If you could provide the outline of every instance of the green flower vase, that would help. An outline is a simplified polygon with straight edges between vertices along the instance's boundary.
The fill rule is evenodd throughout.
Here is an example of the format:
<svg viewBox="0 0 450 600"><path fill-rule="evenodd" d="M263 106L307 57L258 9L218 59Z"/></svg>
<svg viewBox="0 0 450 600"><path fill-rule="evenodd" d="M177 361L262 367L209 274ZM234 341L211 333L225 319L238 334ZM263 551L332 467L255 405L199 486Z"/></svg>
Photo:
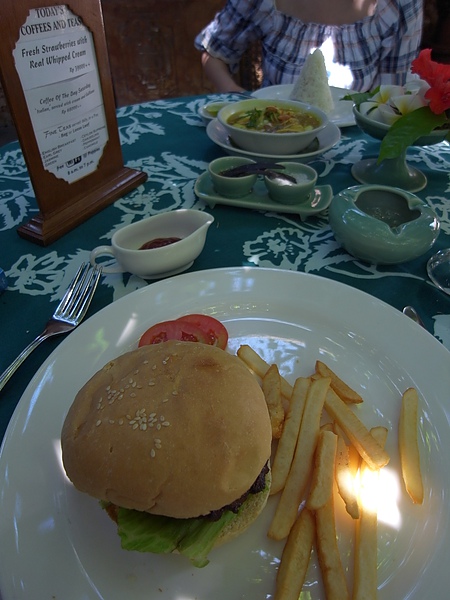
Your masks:
<svg viewBox="0 0 450 600"><path fill-rule="evenodd" d="M407 163L406 150L396 158L378 161L378 157L364 159L354 164L351 170L352 176L359 182L365 184L376 184L397 187L410 192L416 192L425 188L427 184L427 178L423 172ZM380 123L369 118L354 107L353 111L356 122L360 129L375 139L382 140L389 129L389 125ZM435 144L443 141L448 133L446 130L432 132L430 135L419 138L414 145L422 146Z"/></svg>

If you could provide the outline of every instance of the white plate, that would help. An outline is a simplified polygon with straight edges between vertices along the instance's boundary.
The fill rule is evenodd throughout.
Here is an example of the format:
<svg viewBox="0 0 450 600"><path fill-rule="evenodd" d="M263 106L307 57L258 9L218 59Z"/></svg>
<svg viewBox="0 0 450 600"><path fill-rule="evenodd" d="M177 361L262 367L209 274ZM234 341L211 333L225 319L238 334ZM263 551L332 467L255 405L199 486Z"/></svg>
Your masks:
<svg viewBox="0 0 450 600"><path fill-rule="evenodd" d="M207 124L206 131L209 138L216 144L223 148L229 155L240 156L257 159L284 160L288 160L302 163L306 163L319 156L337 144L341 137L340 129L337 125L330 123L318 134L317 139L313 142L314 146L312 150L307 150L299 154L293 155L269 155L247 151L240 148L232 143L225 128L220 123L217 119L214 119Z"/></svg>
<svg viewBox="0 0 450 600"><path fill-rule="evenodd" d="M153 323L194 311L218 316L229 328L231 352L242 343L249 343L270 362L277 361L283 374L292 382L295 376L312 373L317 357L325 361L366 398L358 412L367 425L384 424L390 429L387 448L393 458L386 470L398 484L397 426L400 392L414 384L420 393L423 416L420 428L424 479L426 492L423 506L414 506L402 491L397 500L397 526L379 525L379 600L432 598L438 600L448 597L448 566L450 562L450 468L448 460L450 452L448 393L450 386L450 355L434 338L405 316L374 298L345 285L324 278L287 271L243 267L190 273L149 285L106 307L69 335L43 365L26 389L8 428L0 460L0 588L4 600L131 600L224 600L273 598L275 576L282 545L268 541L266 534L276 498L272 498L262 516L244 535L210 554L211 563L203 569L193 569L182 556L160 556L121 551L114 526L93 499L76 491L66 480L60 463L60 430L67 410L76 392L96 370L117 355L135 347L140 334ZM324 598L315 556L308 573L308 599L317 600ZM353 524L339 515L340 546L351 543Z"/></svg>
<svg viewBox="0 0 450 600"><path fill-rule="evenodd" d="M213 208L216 204L220 204L250 209L271 211L294 214L298 214L301 220L305 220L310 216L319 214L330 206L333 196L333 192L330 185L317 186L311 194L309 198L308 202L300 204L282 204L271 199L263 181L258 179L251 193L243 197L237 198L228 198L217 193L214 189L209 173L205 171L196 181L194 188L196 196Z"/></svg>
<svg viewBox="0 0 450 600"><path fill-rule="evenodd" d="M346 89L330 86L331 93L334 103L334 110L328 116L331 122L341 127L346 127L355 125L355 120L352 110L354 104L350 101L345 101L339 100L350 91ZM293 84L281 84L262 88L252 93L253 97L265 99L276 99L285 100L290 99L290 95L294 86Z"/></svg>

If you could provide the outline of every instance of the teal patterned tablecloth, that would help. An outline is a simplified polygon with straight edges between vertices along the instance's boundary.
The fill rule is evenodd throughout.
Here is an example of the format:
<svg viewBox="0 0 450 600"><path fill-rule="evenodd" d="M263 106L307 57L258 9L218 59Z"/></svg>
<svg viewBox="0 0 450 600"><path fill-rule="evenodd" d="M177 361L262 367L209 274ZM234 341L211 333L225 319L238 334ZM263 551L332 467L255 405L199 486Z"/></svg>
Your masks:
<svg viewBox="0 0 450 600"><path fill-rule="evenodd" d="M149 176L146 182L48 247L41 247L19 237L16 228L31 218L38 209L19 143L13 142L0 148L0 265L7 277L8 289L0 295L1 332L0 373L4 370L17 354L40 332L80 263L87 260L92 249L99 244L107 244L118 228L149 216L183 207L209 211L216 219L209 230L204 251L191 267L191 271L233 266L268 267L310 273L337 280L373 295L400 310L407 304L415 305L427 327L446 347L450 349L450 298L433 286L427 278L426 264L433 251L450 246L450 147L447 141L433 147L411 148L408 152L408 163L419 167L428 177L428 186L417 194L435 209L441 222L441 232L433 249L416 260L396 266L369 265L353 258L337 243L329 226L326 212L303 221L294 215L222 206L209 207L194 195L195 180L205 172L210 161L224 154L224 150L210 141L198 112L200 105L218 96L199 96L159 101L121 108L117 114L124 160L127 166L144 171ZM378 155L379 142L362 133L356 126L343 128L340 142L310 163L319 173L319 184L330 184L335 193L356 183L351 174L351 166L361 158ZM28 359L3 390L0 397L0 439L25 388L35 372L63 338L55 338L41 345ZM120 297L152 283L128 274L103 276L88 315L92 314Z"/></svg>

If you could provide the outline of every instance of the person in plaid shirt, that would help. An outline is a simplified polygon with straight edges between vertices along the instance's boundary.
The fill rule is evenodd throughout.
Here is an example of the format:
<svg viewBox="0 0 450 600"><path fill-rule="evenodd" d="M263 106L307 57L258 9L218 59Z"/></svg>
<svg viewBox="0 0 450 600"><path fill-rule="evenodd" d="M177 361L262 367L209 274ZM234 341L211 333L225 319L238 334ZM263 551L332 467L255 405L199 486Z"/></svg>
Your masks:
<svg viewBox="0 0 450 600"><path fill-rule="evenodd" d="M292 83L296 81L308 54L317 48L321 48L326 62L330 85L361 91L370 91L380 84L404 84L412 61L417 56L420 49L423 15L423 0L294 0L227 0L223 9L217 13L213 21L196 36L195 47L202 51L202 63L206 75L220 92L243 91L241 87L234 81L233 76L237 71L241 57L251 43L259 40L261 44L263 79L262 86Z"/></svg>

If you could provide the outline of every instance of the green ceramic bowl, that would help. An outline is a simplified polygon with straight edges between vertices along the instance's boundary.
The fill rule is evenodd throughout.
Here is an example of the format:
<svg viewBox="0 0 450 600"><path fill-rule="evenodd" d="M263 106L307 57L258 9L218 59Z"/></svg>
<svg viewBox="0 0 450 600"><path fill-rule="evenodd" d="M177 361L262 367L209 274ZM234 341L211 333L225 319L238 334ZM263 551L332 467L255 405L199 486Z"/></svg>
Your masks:
<svg viewBox="0 0 450 600"><path fill-rule="evenodd" d="M294 101L284 100L257 99L253 98L229 103L220 110L217 117L219 122L236 145L244 150L258 154L272 156L297 154L306 148L328 124L328 117L324 112L311 105ZM269 106L276 106L280 108L291 109L312 114L317 118L319 125L314 129L300 132L284 133L277 133L245 129L234 126L229 123L229 118L241 111L249 111L254 109L263 110Z"/></svg>
<svg viewBox="0 0 450 600"><path fill-rule="evenodd" d="M297 183L293 183L282 179L275 179L265 175L264 181L272 200L285 205L303 204L307 203L316 184L318 175L316 171L311 167L302 163L288 162L278 162L285 169L273 169L273 171L278 172L282 175L285 174L295 178Z"/></svg>
<svg viewBox="0 0 450 600"><path fill-rule="evenodd" d="M206 126L212 119L217 118L218 113L225 105L230 103L225 101L216 101L215 102L211 102L204 104L199 110L199 114Z"/></svg>
<svg viewBox="0 0 450 600"><path fill-rule="evenodd" d="M222 196L230 198L237 198L249 195L257 179L257 174L248 175L240 177L228 177L221 174L225 170L247 164L253 164L256 162L245 157L231 156L226 156L214 160L208 165L208 169L215 191Z"/></svg>
<svg viewBox="0 0 450 600"><path fill-rule="evenodd" d="M395 264L405 262L416 258L427 252L434 244L439 234L440 224L435 213L429 205L412 193L398 188L379 185L361 185L345 189L334 197L329 209L329 222L337 241L353 256L367 262L377 264Z"/></svg>
<svg viewBox="0 0 450 600"><path fill-rule="evenodd" d="M360 128L363 131L376 139L382 140L390 129L390 125L376 121L364 114L360 112L356 106L353 106L353 112L356 123ZM448 130L435 130L429 134L421 137L415 141L413 145L417 145L421 146L426 145L432 145L443 141L448 134Z"/></svg>

